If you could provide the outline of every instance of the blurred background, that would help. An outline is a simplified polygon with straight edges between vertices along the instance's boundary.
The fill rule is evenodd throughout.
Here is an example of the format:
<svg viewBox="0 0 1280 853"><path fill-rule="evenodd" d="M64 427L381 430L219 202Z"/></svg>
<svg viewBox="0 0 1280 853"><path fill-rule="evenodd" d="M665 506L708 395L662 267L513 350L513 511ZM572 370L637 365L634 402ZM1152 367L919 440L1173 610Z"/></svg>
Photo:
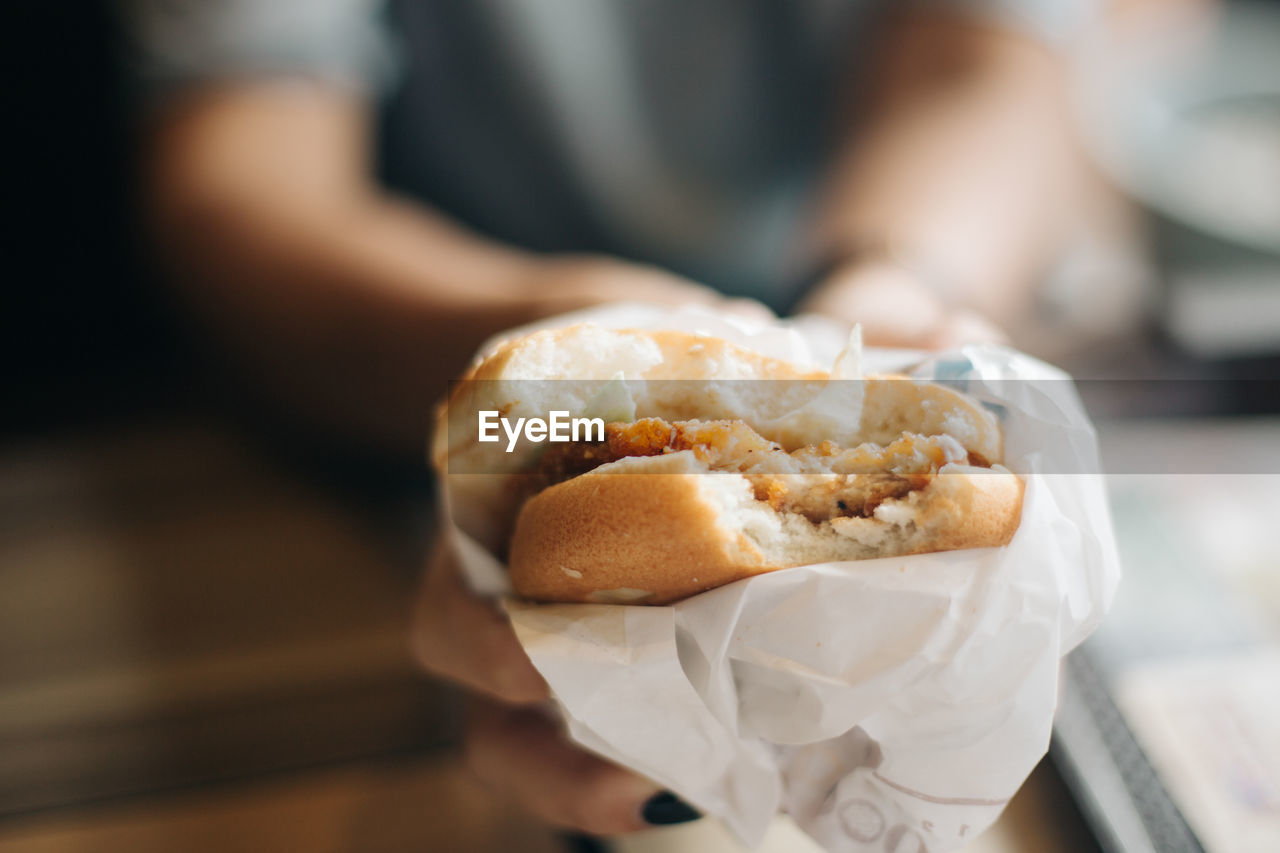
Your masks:
<svg viewBox="0 0 1280 853"><path fill-rule="evenodd" d="M285 849L296 850L562 850L559 837L485 795L463 772L457 748L457 696L416 672L404 642L411 599L431 531L432 485L426 468L298 422L236 386L163 284L142 233L138 107L121 14L111 3L6 4L5 278L0 331L0 851ZM1128 21L1127 28L1078 46L1072 84L1075 134L1109 191L1075 250L1041 285L1017 344L1074 372L1100 429L1127 578L1110 621L1068 663L1061 718L1051 755L978 850L1280 851L1280 561L1271 532L1280 509L1280 3L1252 1ZM669 836L652 849L709 849L726 841Z"/></svg>

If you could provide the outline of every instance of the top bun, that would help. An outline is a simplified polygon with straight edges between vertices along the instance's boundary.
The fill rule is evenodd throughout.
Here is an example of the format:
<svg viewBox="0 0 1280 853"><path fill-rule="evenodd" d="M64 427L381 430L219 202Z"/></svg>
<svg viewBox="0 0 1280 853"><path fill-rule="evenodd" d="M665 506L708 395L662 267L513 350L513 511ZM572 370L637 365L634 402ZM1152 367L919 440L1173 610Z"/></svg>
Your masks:
<svg viewBox="0 0 1280 853"><path fill-rule="evenodd" d="M907 430L922 435L950 435L968 452L992 464L1002 461L1002 435L994 417L965 395L933 383L901 377L873 376L857 381L831 380L828 372L766 356L716 337L666 330L618 330L587 323L537 332L502 344L465 374L439 411L429 455L444 478L454 517L461 528L495 553L504 553L519 508L528 495L519 487L519 475L534 469L546 445L521 441L512 452L506 452L506 442L480 443L477 413L496 409L504 418L545 417L552 411L568 411L573 416L594 416L602 397L624 397L633 410L612 420L654 417L670 420L742 419L766 438L788 449L829 441L849 447L868 442L887 444Z"/></svg>

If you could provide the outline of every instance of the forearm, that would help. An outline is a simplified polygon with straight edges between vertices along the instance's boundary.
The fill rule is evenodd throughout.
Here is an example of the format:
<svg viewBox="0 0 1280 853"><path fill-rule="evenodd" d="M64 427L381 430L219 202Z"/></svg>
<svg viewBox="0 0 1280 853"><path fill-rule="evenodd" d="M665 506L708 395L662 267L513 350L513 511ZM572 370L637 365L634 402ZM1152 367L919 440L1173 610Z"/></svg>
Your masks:
<svg viewBox="0 0 1280 853"><path fill-rule="evenodd" d="M378 192L367 176L363 106L332 91L293 84L201 93L178 105L155 124L146 172L149 229L165 275L220 355L234 362L236 380L246 380L302 416L406 452L422 443L427 409L479 339L508 324L526 319L510 296L528 259Z"/></svg>
<svg viewBox="0 0 1280 853"><path fill-rule="evenodd" d="M448 230L385 201L372 199L317 221L266 224L259 231L250 215L202 229L206 236L180 253L178 274L192 277L184 295L204 324L220 354L241 378L299 418L402 453L419 453L426 435L429 406L445 392L447 380L461 374L470 353L485 337L534 317L511 296L520 261L466 255Z"/></svg>
<svg viewBox="0 0 1280 853"><path fill-rule="evenodd" d="M1016 315L1025 303L1028 287L1058 240L1064 200L1079 158L1067 129L1062 64L1051 51L1028 38L957 19L917 12L897 17L887 25L882 48L865 74L872 84L830 173L818 226L819 253L830 262L887 251L943 290L946 300L976 309L1000 321Z"/></svg>
<svg viewBox="0 0 1280 853"><path fill-rule="evenodd" d="M430 407L482 339L505 328L602 302L636 300L672 304L714 301L712 292L663 271L602 256L535 254L492 241L423 206L385 193L373 180L367 147L368 119L359 101L318 84L263 82L192 93L155 120L145 165L145 204L150 234L166 276L222 360L238 369L232 375L304 418L405 455L420 455Z"/></svg>

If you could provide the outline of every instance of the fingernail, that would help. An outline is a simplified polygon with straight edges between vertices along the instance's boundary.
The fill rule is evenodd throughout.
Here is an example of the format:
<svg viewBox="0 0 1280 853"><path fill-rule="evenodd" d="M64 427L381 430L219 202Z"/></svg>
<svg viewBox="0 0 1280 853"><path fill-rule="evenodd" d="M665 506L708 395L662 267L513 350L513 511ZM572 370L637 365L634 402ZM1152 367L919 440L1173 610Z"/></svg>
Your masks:
<svg viewBox="0 0 1280 853"><path fill-rule="evenodd" d="M648 824L657 826L677 824L697 820L703 815L699 812L670 792L664 791L653 796L645 802L641 812L643 818Z"/></svg>

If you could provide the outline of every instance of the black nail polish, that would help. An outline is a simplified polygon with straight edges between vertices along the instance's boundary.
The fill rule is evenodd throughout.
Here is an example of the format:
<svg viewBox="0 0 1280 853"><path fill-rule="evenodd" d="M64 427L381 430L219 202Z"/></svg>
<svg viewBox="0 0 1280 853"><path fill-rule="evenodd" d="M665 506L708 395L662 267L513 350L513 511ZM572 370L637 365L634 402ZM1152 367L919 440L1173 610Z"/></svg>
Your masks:
<svg viewBox="0 0 1280 853"><path fill-rule="evenodd" d="M648 799L642 809L642 817L649 824L659 826L677 824L697 820L703 815L699 812L670 792L663 791Z"/></svg>

